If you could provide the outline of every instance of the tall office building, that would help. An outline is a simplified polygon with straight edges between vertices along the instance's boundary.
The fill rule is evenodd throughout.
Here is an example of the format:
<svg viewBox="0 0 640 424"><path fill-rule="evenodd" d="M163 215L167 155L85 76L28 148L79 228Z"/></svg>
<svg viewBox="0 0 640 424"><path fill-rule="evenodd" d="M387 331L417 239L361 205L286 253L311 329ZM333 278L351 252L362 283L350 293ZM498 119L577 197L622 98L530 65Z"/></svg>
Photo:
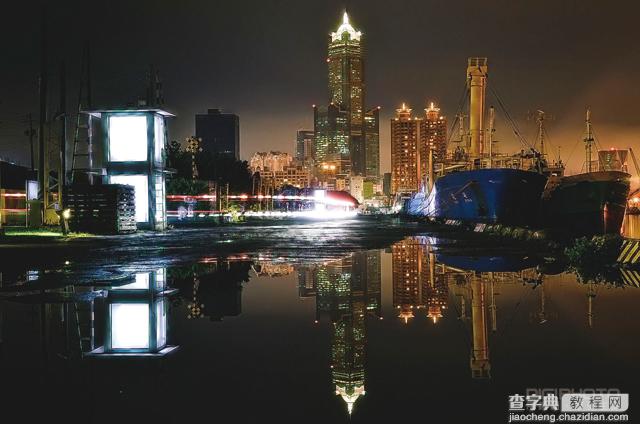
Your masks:
<svg viewBox="0 0 640 424"><path fill-rule="evenodd" d="M196 114L195 121L196 137L202 140L201 147L203 151L233 156L235 159L239 159L239 116L229 113L224 113L219 109L209 109L207 114Z"/></svg>
<svg viewBox="0 0 640 424"><path fill-rule="evenodd" d="M337 178L348 182L348 177L352 175L368 177L379 173L379 164L373 165L374 159L379 161L378 120L377 108L367 112L364 106L364 69L362 45L362 33L358 31L350 24L346 11L343 16L343 21L336 31L330 34L327 59L328 71L329 105L325 108L314 107L314 129L315 133L314 148L317 176L321 184L335 187ZM336 172L330 173L322 172L327 170L326 165Z"/></svg>
<svg viewBox="0 0 640 424"><path fill-rule="evenodd" d="M425 117L413 117L410 109L403 103L401 108L396 110L396 117L391 119L391 151L392 173L392 193L416 192L420 187L421 183L425 181L429 173L428 165L429 149L433 150L433 164L442 163L446 160L447 146L447 139L446 118L440 114L440 110L432 102L429 107L425 109Z"/></svg>
<svg viewBox="0 0 640 424"><path fill-rule="evenodd" d="M379 106L366 112L365 117L365 169L364 176L370 180L377 180L380 176L380 151L379 128L379 118L380 108Z"/></svg>
<svg viewBox="0 0 640 424"><path fill-rule="evenodd" d="M295 150L295 159L302 163L306 164L311 162L313 158L313 150L314 130L298 130L297 132Z"/></svg>

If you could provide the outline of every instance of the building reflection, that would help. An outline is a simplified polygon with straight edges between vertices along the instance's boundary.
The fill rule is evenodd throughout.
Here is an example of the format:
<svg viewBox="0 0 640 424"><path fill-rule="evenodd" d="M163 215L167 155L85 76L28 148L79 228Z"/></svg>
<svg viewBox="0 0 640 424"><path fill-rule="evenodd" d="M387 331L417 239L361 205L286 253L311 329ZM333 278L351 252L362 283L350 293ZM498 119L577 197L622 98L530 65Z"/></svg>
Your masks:
<svg viewBox="0 0 640 424"><path fill-rule="evenodd" d="M364 252L357 252L347 258L306 269L301 269L298 273L299 291L301 298L316 297L316 323L327 317L331 324L330 369L335 392L345 402L349 416L353 412L354 406L359 398L365 395L365 373L367 320L368 316L381 318L381 266L380 250Z"/></svg>
<svg viewBox="0 0 640 424"><path fill-rule="evenodd" d="M166 268L160 268L155 271L136 273L134 282L110 288L104 302L103 313L96 316L92 312L88 318L91 323L89 339L91 343L91 349L85 356L91 357L120 356L164 356L174 351L178 346L168 345L168 334L169 296L175 293L176 289L167 289ZM98 346L96 335L102 333L102 343Z"/></svg>
<svg viewBox="0 0 640 424"><path fill-rule="evenodd" d="M249 282L252 263L247 257L237 258L206 259L192 265L181 267L174 267L169 270L169 277L172 287L179 287L182 298L186 303L186 310L187 318L194 319L207 317L212 321L220 321L227 317L239 316L242 312L242 297L243 283Z"/></svg>
<svg viewBox="0 0 640 424"><path fill-rule="evenodd" d="M398 310L398 317L407 323L422 309L426 310L426 315L434 324L443 316L447 304L448 294L448 287L445 276L444 268L437 266L434 253L430 251L427 241L424 237L412 237L396 243L391 247L392 259L393 305Z"/></svg>
<svg viewBox="0 0 640 424"><path fill-rule="evenodd" d="M429 237L409 237L391 246L392 259L393 306L398 312L398 317L406 324L421 313L434 323L443 318L448 305L450 290L459 313L458 319L462 321L470 333L470 367L472 379L487 379L491 377L490 345L490 328L494 334L498 329L497 321L498 315L495 297L498 293L496 284L501 282L530 281L540 277L528 258L507 258L492 256L447 256L435 253Z"/></svg>

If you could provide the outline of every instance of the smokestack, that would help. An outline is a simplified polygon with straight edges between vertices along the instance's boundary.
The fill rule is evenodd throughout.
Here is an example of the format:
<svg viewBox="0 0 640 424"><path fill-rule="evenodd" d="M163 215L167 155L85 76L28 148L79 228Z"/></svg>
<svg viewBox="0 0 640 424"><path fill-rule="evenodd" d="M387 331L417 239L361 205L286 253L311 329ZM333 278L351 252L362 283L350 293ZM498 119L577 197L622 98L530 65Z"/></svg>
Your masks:
<svg viewBox="0 0 640 424"><path fill-rule="evenodd" d="M473 57L468 60L467 76L470 92L470 159L477 159L482 157L484 148L483 143L484 118L486 83L487 71L487 58L481 57Z"/></svg>

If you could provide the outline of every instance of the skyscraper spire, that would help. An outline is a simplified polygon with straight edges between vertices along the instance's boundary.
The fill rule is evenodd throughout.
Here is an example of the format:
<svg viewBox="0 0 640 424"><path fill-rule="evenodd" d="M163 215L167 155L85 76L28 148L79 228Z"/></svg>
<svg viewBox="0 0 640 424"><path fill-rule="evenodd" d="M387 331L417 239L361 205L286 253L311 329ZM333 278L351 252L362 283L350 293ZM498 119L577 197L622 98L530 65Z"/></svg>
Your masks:
<svg viewBox="0 0 640 424"><path fill-rule="evenodd" d="M338 41L342 39L344 33L347 33L349 36L349 40L354 41L359 41L361 37L362 33L360 31L356 31L354 27L350 23L348 14L346 9L343 14L343 22L338 28L336 32L332 32L331 35L332 41Z"/></svg>

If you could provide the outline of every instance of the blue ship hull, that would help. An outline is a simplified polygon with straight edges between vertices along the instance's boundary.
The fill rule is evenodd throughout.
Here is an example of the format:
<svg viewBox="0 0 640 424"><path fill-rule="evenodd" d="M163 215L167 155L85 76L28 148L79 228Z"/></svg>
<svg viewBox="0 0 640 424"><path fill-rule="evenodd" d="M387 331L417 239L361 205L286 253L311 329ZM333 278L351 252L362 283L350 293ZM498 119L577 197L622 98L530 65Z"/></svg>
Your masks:
<svg viewBox="0 0 640 424"><path fill-rule="evenodd" d="M418 193L410 200L406 210L410 216L425 216L442 220L457 220L469 223L486 223L525 227L534 226L538 224L542 194L548 177L536 172L504 168L491 168L449 173L435 181L434 189L429 195Z"/></svg>

